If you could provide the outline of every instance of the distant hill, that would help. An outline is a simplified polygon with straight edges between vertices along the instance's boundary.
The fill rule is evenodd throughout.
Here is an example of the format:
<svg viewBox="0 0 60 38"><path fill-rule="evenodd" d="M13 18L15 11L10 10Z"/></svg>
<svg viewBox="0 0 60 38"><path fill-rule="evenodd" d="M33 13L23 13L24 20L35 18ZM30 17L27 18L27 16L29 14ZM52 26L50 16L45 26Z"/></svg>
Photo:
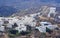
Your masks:
<svg viewBox="0 0 60 38"><path fill-rule="evenodd" d="M41 12L40 8L41 10L41 5L40 7L36 7L28 8L24 10L19 11L18 13L15 13L11 16L23 16L28 14L32 14L36 13Z"/></svg>
<svg viewBox="0 0 60 38"><path fill-rule="evenodd" d="M41 6L46 5L50 6L54 6L58 7L59 6L60 8L60 0L0 0L0 16L9 16L15 13L18 13L19 10L20 12L22 9L23 12L24 14L25 10L24 12L23 10L28 9L29 9L27 12L30 13L28 12L32 13L30 9L33 8L32 9L38 7L39 8ZM22 12L19 13L21 14L22 14ZM18 10L17 12L17 8ZM36 9L34 9L34 10L35 10Z"/></svg>
<svg viewBox="0 0 60 38"><path fill-rule="evenodd" d="M12 14L17 12L17 9L9 6L3 6L1 7L0 8L0 16L6 16L4 17L8 16L11 16Z"/></svg>

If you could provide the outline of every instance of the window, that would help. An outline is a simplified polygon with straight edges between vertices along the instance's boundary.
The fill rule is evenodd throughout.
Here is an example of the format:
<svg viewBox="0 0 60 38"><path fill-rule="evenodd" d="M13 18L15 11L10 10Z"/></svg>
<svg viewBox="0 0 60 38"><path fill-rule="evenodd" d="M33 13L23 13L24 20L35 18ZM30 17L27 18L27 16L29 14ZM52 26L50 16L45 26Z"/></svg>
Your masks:
<svg viewBox="0 0 60 38"><path fill-rule="evenodd" d="M21 23L20 26L22 25Z"/></svg>
<svg viewBox="0 0 60 38"><path fill-rule="evenodd" d="M21 29L20 27L19 29Z"/></svg>
<svg viewBox="0 0 60 38"><path fill-rule="evenodd" d="M43 24L46 25L50 25L48 24Z"/></svg>
<svg viewBox="0 0 60 38"><path fill-rule="evenodd" d="M35 20L31 21L34 22L35 22Z"/></svg>

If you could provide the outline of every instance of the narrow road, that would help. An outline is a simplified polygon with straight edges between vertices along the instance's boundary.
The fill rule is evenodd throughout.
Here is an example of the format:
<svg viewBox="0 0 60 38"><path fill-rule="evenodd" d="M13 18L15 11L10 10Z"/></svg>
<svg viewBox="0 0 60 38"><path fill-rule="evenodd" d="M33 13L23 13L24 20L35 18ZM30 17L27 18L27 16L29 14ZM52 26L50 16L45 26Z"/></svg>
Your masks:
<svg viewBox="0 0 60 38"><path fill-rule="evenodd" d="M4 38L9 38L7 33L4 33Z"/></svg>

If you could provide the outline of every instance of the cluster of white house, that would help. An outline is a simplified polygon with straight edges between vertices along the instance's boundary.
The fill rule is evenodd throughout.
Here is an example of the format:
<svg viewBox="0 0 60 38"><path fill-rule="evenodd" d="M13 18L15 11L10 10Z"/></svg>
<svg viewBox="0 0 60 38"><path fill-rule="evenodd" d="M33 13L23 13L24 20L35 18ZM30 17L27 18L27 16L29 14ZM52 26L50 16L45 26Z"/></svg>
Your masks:
<svg viewBox="0 0 60 38"><path fill-rule="evenodd" d="M19 32L24 31L28 30L27 29L25 25L30 25L31 27L35 27L36 23L36 21L34 17L35 16L41 13L37 13L35 14L28 15L21 17L18 16L14 17L0 17L0 29L1 27L0 31L5 31L5 27L4 29L5 26L3 26L4 24L4 22L8 22L6 25L7 28L12 28L12 27L14 24L15 23L18 25L15 29L19 31Z"/></svg>
<svg viewBox="0 0 60 38"><path fill-rule="evenodd" d="M39 17L40 13L34 13L36 14L32 14L21 17L0 17L0 31L4 31L6 29L4 28L5 26L4 25L3 27L4 21L8 21L7 25L6 23L7 26L6 27L11 28L12 28L12 27L14 24L15 23L18 25L15 29L19 31L19 32L24 31L28 30L27 29L25 25L30 25L31 27L35 27L36 25L36 19L34 18L37 14ZM58 27L51 24L48 22L40 22L42 26L37 27L35 28L39 29L40 32L46 32L46 27L50 28L51 29L55 29L53 28ZM48 16L49 17L50 17L50 13L54 12L55 13L54 9L55 11L55 8L51 8L50 10L51 10Z"/></svg>
<svg viewBox="0 0 60 38"><path fill-rule="evenodd" d="M60 28L56 25L53 25L49 22L40 22L41 26L35 28L37 29L41 32L46 33L46 28L50 28L48 29L53 30L56 28Z"/></svg>

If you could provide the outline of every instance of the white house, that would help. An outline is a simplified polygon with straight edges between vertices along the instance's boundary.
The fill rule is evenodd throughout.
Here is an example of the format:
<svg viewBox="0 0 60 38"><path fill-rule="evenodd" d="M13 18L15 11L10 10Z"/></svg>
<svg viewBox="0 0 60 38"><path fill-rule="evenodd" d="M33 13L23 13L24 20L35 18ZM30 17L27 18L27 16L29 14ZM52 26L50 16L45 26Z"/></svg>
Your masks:
<svg viewBox="0 0 60 38"><path fill-rule="evenodd" d="M20 32L22 31L26 31L27 29L24 23L20 21L15 22L17 23L18 27L14 28Z"/></svg>
<svg viewBox="0 0 60 38"><path fill-rule="evenodd" d="M56 11L56 7L50 7L50 12L48 13L48 17L52 16L51 15L52 13L55 17Z"/></svg>
<svg viewBox="0 0 60 38"><path fill-rule="evenodd" d="M5 30L4 26L0 26L0 31L2 32L6 31Z"/></svg>
<svg viewBox="0 0 60 38"><path fill-rule="evenodd" d="M49 22L41 22L41 24L40 22L41 26L35 28L37 29L41 32L45 32L44 33L46 32L46 27L52 30L53 30L57 27L59 27L57 25L53 25Z"/></svg>
<svg viewBox="0 0 60 38"><path fill-rule="evenodd" d="M36 15L40 16L40 12L37 13L31 14L30 15L31 17L35 17Z"/></svg>
<svg viewBox="0 0 60 38"><path fill-rule="evenodd" d="M48 29L53 29L59 26L55 25L53 25L49 22L40 22L41 26L44 26L50 28Z"/></svg>
<svg viewBox="0 0 60 38"><path fill-rule="evenodd" d="M35 28L37 29L42 33L46 33L46 27L44 26L40 26Z"/></svg>
<svg viewBox="0 0 60 38"><path fill-rule="evenodd" d="M8 28L12 28L13 25L9 23L8 23L6 27Z"/></svg>
<svg viewBox="0 0 60 38"><path fill-rule="evenodd" d="M52 25L50 22L40 22L41 26L45 26Z"/></svg>
<svg viewBox="0 0 60 38"><path fill-rule="evenodd" d="M0 21L0 26L2 26L4 22L1 20Z"/></svg>
<svg viewBox="0 0 60 38"><path fill-rule="evenodd" d="M4 19L5 18L1 17L0 18L0 26L2 26L4 22L3 18Z"/></svg>
<svg viewBox="0 0 60 38"><path fill-rule="evenodd" d="M60 14L56 14L54 20L56 23L60 23Z"/></svg>

